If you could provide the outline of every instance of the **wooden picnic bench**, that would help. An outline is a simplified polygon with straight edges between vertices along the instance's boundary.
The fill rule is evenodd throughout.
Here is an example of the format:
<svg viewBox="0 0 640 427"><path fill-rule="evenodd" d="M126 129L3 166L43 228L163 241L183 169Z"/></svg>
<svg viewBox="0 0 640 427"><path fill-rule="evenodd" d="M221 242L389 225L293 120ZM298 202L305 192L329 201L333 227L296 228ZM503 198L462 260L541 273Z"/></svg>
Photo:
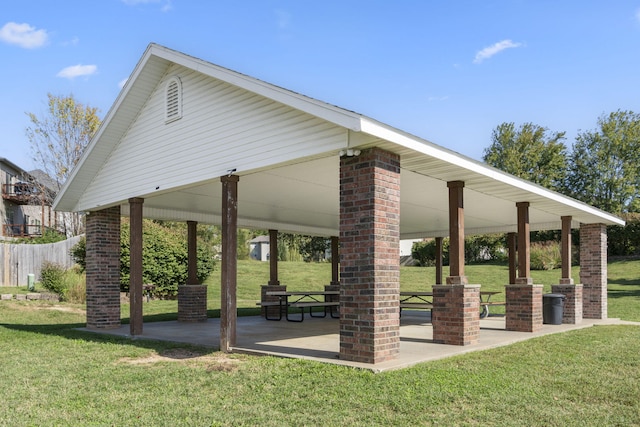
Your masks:
<svg viewBox="0 0 640 427"><path fill-rule="evenodd" d="M326 317L328 311L332 318L339 318L338 312L339 302L327 300L327 296L339 295L339 291L268 291L266 296L278 296L278 301L267 301L256 303L263 307L268 307L279 306L278 317L269 317L267 309L265 316L265 320L281 320L283 311L287 321L302 322L304 318L305 309L309 308L309 314L311 317L322 318ZM300 310L300 318L290 317L289 308L296 308ZM323 309L321 315L314 315L314 308L320 307Z"/></svg>
<svg viewBox="0 0 640 427"><path fill-rule="evenodd" d="M480 294L480 307L481 305L480 318L482 319L488 317L489 313L489 307L494 306L499 306L507 304L503 300L503 302L490 301L492 296L502 292L497 292L481 291ZM482 298L485 297L485 299Z"/></svg>
<svg viewBox="0 0 640 427"><path fill-rule="evenodd" d="M400 316L402 313L402 309L422 309L431 310L433 307L432 301L426 298L434 296L432 292L422 292L414 291L412 292L400 292Z"/></svg>
<svg viewBox="0 0 640 427"><path fill-rule="evenodd" d="M433 292L428 292L410 291L408 292L400 292L400 314L402 313L402 309L419 309L432 310L433 306L432 302ZM500 293L501 292L480 291L480 318L486 318L489 314L489 307L505 305L505 302L490 301L492 296ZM431 300L426 298L431 297Z"/></svg>

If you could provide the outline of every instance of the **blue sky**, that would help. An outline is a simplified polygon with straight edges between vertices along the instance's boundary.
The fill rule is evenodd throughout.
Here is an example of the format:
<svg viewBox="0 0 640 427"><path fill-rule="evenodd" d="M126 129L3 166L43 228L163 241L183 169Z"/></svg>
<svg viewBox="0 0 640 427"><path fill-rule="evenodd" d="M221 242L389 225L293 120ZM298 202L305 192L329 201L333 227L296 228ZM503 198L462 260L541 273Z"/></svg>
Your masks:
<svg viewBox="0 0 640 427"><path fill-rule="evenodd" d="M254 0L58 0L6 0L0 10L0 154L28 170L34 168L25 129L29 124L26 112L44 114L47 94L72 95L80 102L98 108L103 118L149 43L154 42L286 88L371 117L479 160L489 144L492 130L503 122L532 122L555 131L566 131L569 147L580 130L595 130L600 115L620 109L640 112L640 0L582 1L564 0L461 1L411 0Z"/></svg>

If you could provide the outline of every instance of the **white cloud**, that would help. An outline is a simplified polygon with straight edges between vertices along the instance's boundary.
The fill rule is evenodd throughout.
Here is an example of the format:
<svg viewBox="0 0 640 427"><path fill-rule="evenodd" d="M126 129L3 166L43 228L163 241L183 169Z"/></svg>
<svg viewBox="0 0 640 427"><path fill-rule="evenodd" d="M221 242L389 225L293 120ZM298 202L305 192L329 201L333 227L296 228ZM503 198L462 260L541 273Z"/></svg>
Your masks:
<svg viewBox="0 0 640 427"><path fill-rule="evenodd" d="M172 8L172 0L121 0L125 5L132 6L142 5L149 4L162 3L161 10L163 12L169 12Z"/></svg>
<svg viewBox="0 0 640 427"><path fill-rule="evenodd" d="M124 86L125 86L128 81L129 78L126 78L122 80L118 83L119 90L120 89L122 90Z"/></svg>
<svg viewBox="0 0 640 427"><path fill-rule="evenodd" d="M486 47L478 52L475 57L473 63L479 64L486 59L488 59L502 51L506 49L513 48L521 47L523 45L520 43L516 43L511 40L507 39L496 43L494 45Z"/></svg>
<svg viewBox="0 0 640 427"><path fill-rule="evenodd" d="M58 77L72 79L83 76L88 76L96 73L97 69L97 65L85 65L77 64L79 65L71 66L67 67L60 71L56 76Z"/></svg>
<svg viewBox="0 0 640 427"><path fill-rule="evenodd" d="M9 22L0 29L0 40L1 40L9 44L19 45L18 46L29 49L37 48L47 44L49 37L46 31L42 29L38 30L27 23L20 24L13 22Z"/></svg>

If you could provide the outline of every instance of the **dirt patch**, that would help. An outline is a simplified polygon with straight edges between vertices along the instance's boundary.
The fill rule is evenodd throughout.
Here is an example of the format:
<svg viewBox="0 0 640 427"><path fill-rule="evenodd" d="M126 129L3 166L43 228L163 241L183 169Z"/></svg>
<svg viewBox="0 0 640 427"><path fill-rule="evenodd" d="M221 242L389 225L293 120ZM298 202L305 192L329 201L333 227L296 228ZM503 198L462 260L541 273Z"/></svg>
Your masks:
<svg viewBox="0 0 640 427"><path fill-rule="evenodd" d="M193 350L182 348L176 348L163 351L161 353L139 358L121 358L118 363L124 363L132 365L148 365L163 362L170 362L204 366L207 372L215 371L230 372L236 370L241 361L236 358L232 358L223 353L205 354Z"/></svg>
<svg viewBox="0 0 640 427"><path fill-rule="evenodd" d="M72 313L81 314L86 314L86 310L72 307L62 306L38 306L37 309L40 309L53 310Z"/></svg>

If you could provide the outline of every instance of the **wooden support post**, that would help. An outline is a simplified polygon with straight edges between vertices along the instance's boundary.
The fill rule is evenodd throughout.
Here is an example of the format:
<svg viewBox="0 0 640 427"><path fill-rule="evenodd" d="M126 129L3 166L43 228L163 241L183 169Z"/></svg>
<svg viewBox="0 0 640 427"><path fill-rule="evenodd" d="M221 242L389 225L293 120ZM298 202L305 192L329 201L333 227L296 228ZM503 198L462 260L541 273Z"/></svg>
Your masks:
<svg viewBox="0 0 640 427"><path fill-rule="evenodd" d="M442 284L443 272L443 237L436 237L435 240L435 284L438 285Z"/></svg>
<svg viewBox="0 0 640 427"><path fill-rule="evenodd" d="M199 284L197 276L197 221L187 221L188 233L188 275L187 284L192 285Z"/></svg>
<svg viewBox="0 0 640 427"><path fill-rule="evenodd" d="M446 280L447 284L468 284L467 279L464 273L464 265L465 261L464 250L464 217L463 194L464 182L460 181L452 181L447 183L449 190L449 218L450 240L450 274Z"/></svg>
<svg viewBox="0 0 640 427"><path fill-rule="evenodd" d="M515 283L520 284L533 284L533 280L530 276L530 234L529 211L529 202L516 202L517 211L518 233L518 248L517 252L518 258L518 276L516 279Z"/></svg>
<svg viewBox="0 0 640 427"><path fill-rule="evenodd" d="M130 212L130 280L129 284L130 306L130 335L141 335L143 331L143 264L142 260L143 244L142 240L143 236L142 226L143 222L143 198L129 198Z"/></svg>
<svg viewBox="0 0 640 427"><path fill-rule="evenodd" d="M278 230L269 229L269 241L270 247L269 251L270 271L270 279L268 284L271 286L276 286L280 284L278 277Z"/></svg>
<svg viewBox="0 0 640 427"><path fill-rule="evenodd" d="M571 272L572 256L571 252L572 246L572 239L571 230L572 216L562 216L561 246L562 268L562 276L560 280L560 284L572 284L574 283Z"/></svg>
<svg viewBox="0 0 640 427"><path fill-rule="evenodd" d="M332 276L331 285L339 285L339 267L340 261L339 256L340 258L339 251L339 237L335 236L331 236L331 252L332 272Z"/></svg>
<svg viewBox="0 0 640 427"><path fill-rule="evenodd" d="M509 270L509 284L516 284L517 272L517 233L509 232L511 233L507 233L508 258Z"/></svg>
<svg viewBox="0 0 640 427"><path fill-rule="evenodd" d="M236 343L237 303L236 298L237 276L237 194L239 177L234 175L221 176L222 188L222 250L221 283L221 313L220 336L220 350L224 352L230 352Z"/></svg>

